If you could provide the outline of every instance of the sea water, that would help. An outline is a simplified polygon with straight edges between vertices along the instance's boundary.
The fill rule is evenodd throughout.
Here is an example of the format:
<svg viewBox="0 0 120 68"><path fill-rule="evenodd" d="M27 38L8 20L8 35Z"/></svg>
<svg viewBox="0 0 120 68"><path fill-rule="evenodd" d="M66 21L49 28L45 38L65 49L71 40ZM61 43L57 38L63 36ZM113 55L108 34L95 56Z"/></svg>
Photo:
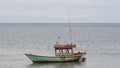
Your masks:
<svg viewBox="0 0 120 68"><path fill-rule="evenodd" d="M70 41L69 25L64 23L60 24L55 23L49 24L48 23L44 24L37 24L31 23L33 24L26 24L20 23L18 24L13 23L9 24L0 24L0 68L119 68L120 66L120 24L81 24L75 23L77 24L71 24L72 32L72 41ZM76 51L74 52L81 51L86 51L88 55L84 56L87 58L86 62L82 63L78 62L66 63L50 63L38 64L34 64L23 54L27 53L31 53L41 55L50 56L54 56L54 49L53 47L56 42L56 41L62 44L73 42L73 43L77 44L77 46L74 50ZM57 38L60 37L60 39Z"/></svg>

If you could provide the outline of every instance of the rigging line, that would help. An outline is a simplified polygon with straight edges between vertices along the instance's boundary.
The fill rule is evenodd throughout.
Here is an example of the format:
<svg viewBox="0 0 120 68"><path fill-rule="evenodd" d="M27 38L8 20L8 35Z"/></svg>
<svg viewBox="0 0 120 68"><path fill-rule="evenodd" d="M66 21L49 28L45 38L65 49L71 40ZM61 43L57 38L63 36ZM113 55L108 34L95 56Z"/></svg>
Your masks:
<svg viewBox="0 0 120 68"><path fill-rule="evenodd" d="M65 2L66 8L66 12L68 21L69 27L70 37L70 41L72 45L73 40L72 42L72 35L71 22L70 17L69 6L68 8L69 5L68 0L66 0L66 4Z"/></svg>

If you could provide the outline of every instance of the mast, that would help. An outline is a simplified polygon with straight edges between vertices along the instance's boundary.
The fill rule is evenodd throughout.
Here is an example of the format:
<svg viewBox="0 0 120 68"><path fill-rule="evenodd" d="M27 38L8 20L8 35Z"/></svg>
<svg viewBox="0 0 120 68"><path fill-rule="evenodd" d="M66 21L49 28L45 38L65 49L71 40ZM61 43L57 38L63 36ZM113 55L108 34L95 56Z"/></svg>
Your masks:
<svg viewBox="0 0 120 68"><path fill-rule="evenodd" d="M72 34L71 23L70 17L69 13L70 14L69 9L68 5L69 7L68 0L66 0L66 10L67 18L69 26L69 30L70 38L71 45L73 42L72 38Z"/></svg>
<svg viewBox="0 0 120 68"><path fill-rule="evenodd" d="M73 42L72 37L72 33L71 24L69 22L69 27L70 37L70 41L72 45Z"/></svg>

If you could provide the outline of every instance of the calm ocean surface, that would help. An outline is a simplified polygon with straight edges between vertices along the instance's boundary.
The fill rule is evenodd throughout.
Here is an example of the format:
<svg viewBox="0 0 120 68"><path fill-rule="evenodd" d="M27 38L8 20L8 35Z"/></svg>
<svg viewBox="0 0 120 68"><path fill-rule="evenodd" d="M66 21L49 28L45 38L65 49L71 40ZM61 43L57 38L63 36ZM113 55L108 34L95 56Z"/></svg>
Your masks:
<svg viewBox="0 0 120 68"><path fill-rule="evenodd" d="M120 66L120 24L71 24L72 28L72 30L73 42L77 44L77 48L74 49L76 53L78 50L85 51L89 54L86 55L87 61L83 63L76 62L70 63L56 63L38 64L32 64L32 62L23 54L26 53L30 53L42 55L54 55L54 51L53 46L57 40L57 37L60 36L60 43L69 43L69 33L68 24L0 24L0 68L119 68Z"/></svg>

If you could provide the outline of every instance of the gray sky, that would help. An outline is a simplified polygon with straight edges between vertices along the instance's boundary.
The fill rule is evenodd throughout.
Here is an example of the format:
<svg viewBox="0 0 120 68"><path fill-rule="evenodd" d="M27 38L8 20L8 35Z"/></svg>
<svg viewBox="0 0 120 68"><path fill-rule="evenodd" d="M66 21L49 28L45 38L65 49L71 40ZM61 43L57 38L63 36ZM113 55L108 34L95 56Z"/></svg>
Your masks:
<svg viewBox="0 0 120 68"><path fill-rule="evenodd" d="M0 23L67 23L67 12L66 5L67 5L69 6L67 6L69 9L69 16L72 24L73 23L120 23L120 0L7 0L0 0ZM66 1L67 1L67 4L66 4Z"/></svg>

